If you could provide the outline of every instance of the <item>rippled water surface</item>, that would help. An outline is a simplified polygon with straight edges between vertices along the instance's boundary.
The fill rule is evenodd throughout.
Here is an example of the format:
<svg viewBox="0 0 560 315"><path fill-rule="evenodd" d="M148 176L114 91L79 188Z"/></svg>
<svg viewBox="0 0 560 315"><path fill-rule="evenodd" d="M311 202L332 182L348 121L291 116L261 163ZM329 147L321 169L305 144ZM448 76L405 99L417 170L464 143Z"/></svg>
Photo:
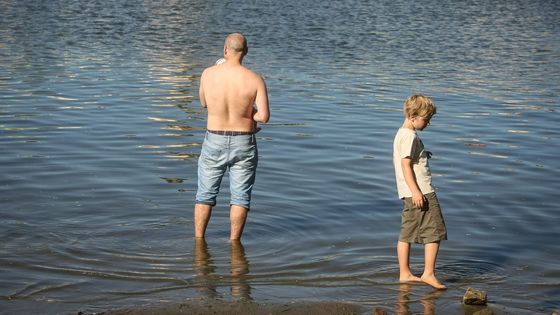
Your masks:
<svg viewBox="0 0 560 315"><path fill-rule="evenodd" d="M492 308L511 314L548 314L560 307L558 180L560 176L559 149L560 51L560 1L306 1L62 1L0 0L0 313L12 314L89 312L205 297L228 300L247 299L265 303L293 301L347 301L361 305L368 314L375 306L402 314L469 314L459 301L468 286L488 291ZM205 113L197 98L200 71L220 57L224 37L230 31L243 31L251 45L245 63L266 78L273 117L258 135L260 162L250 215L241 244L229 244L227 185L208 228L207 242L194 243L192 225L197 159L205 128ZM438 262L439 276L451 289L436 293L426 286L399 287L395 248L400 222L401 203L397 198L391 161L392 139L402 120L401 106L405 98L416 91L431 95L439 108L431 126L421 133L425 146L434 153L431 165L450 236L443 245ZM422 271L422 248L415 246L411 257L414 271Z"/></svg>

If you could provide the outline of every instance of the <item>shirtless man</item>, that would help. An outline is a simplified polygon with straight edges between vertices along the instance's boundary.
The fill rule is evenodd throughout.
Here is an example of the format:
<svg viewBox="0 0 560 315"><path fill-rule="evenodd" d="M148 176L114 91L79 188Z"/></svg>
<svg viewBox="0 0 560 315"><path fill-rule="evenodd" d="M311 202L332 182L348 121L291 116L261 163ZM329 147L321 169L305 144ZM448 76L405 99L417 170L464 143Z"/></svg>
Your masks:
<svg viewBox="0 0 560 315"><path fill-rule="evenodd" d="M223 54L225 62L208 68L203 71L200 81L199 95L202 106L206 108L208 113L207 129L198 164L198 188L194 210L195 238L203 238L218 194L223 175L229 169L231 199L230 204L230 240L238 240L241 236L250 206L251 192L254 182L258 159L256 136L256 122L265 123L269 121L269 105L266 85L262 77L242 65L242 60L248 51L246 38L241 33L233 33L228 35L225 41Z"/></svg>

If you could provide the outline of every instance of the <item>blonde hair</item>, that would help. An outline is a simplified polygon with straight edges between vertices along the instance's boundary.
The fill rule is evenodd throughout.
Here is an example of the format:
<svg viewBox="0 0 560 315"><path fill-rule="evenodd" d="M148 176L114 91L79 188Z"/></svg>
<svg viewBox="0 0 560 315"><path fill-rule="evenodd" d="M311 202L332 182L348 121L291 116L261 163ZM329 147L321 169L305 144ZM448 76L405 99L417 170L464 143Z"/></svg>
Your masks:
<svg viewBox="0 0 560 315"><path fill-rule="evenodd" d="M429 97L420 94L416 94L408 97L404 104L404 114L406 118L417 117L415 116L429 118L436 114L436 107L433 102Z"/></svg>

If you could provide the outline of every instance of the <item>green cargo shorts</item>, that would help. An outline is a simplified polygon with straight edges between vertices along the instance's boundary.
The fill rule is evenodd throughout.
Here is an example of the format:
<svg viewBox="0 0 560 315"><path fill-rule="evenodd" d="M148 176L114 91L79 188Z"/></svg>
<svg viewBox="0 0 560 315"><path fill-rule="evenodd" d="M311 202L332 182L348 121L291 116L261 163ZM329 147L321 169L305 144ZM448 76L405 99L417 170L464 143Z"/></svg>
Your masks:
<svg viewBox="0 0 560 315"><path fill-rule="evenodd" d="M403 201L404 206L401 219L401 229L399 239L402 242L424 244L438 242L443 240L447 240L447 233L445 224L436 194L433 192L424 195L426 199L423 209L417 208L413 203L411 198L404 198Z"/></svg>

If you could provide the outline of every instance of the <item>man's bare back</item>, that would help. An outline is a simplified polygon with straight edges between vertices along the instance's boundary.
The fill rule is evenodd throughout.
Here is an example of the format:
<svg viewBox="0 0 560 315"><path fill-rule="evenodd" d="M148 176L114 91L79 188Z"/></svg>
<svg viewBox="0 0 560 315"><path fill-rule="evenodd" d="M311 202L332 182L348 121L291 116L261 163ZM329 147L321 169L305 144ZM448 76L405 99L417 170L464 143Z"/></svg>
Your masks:
<svg viewBox="0 0 560 315"><path fill-rule="evenodd" d="M245 46L239 43L239 38L233 36L228 38L224 47L224 53L225 63L212 66L204 70L201 79L199 94L201 103L208 111L207 130L240 131L255 131L255 122L267 122L269 118L268 96L265 83L261 76L243 66L241 62L247 50ZM241 45L242 51L235 50Z"/></svg>

